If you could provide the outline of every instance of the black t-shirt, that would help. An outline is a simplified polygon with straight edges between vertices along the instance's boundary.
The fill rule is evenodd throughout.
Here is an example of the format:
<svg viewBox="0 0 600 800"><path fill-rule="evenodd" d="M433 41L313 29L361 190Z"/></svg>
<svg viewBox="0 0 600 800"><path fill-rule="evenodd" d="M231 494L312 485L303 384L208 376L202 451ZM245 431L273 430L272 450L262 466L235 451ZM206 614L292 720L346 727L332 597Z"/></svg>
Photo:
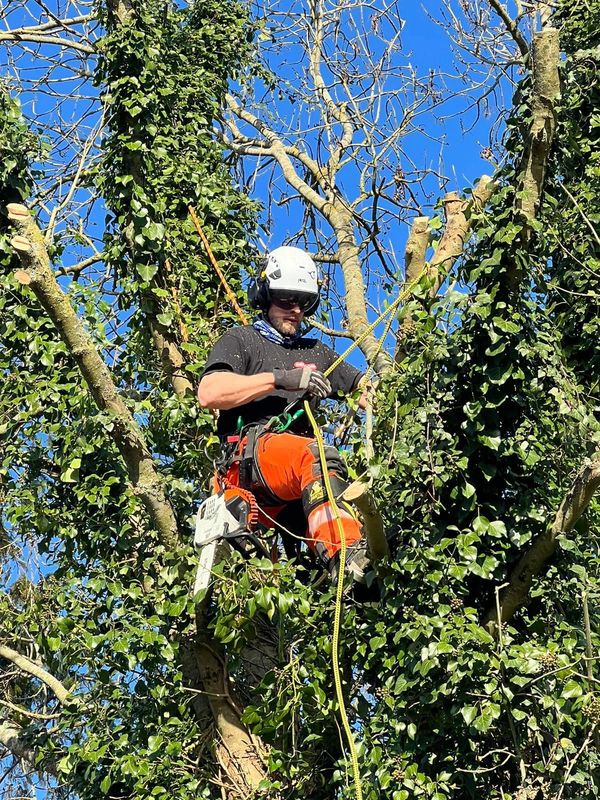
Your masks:
<svg viewBox="0 0 600 800"><path fill-rule="evenodd" d="M252 375L271 371L276 368L287 369L310 364L323 373L337 358L335 351L318 340L302 337L290 347L285 347L268 340L251 326L233 328L217 341L208 358L203 376L213 372L228 371L244 375ZM244 425L255 422L267 422L271 417L281 414L290 402L303 396L301 391L291 392L276 388L268 395L232 409L220 410L217 429L220 436L236 432L238 417L242 417ZM362 375L359 370L346 363L342 363L328 376L332 386L332 398L338 393L348 394L356 387ZM295 432L307 432L310 428L304 414L293 427Z"/></svg>

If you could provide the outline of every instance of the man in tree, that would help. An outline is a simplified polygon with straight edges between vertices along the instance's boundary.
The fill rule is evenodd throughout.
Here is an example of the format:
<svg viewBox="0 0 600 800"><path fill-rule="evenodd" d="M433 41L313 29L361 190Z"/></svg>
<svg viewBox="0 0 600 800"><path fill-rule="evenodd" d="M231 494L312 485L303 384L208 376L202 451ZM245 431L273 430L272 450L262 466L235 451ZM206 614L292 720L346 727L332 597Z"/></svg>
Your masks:
<svg viewBox="0 0 600 800"><path fill-rule="evenodd" d="M327 379L323 374L336 359L336 353L320 341L304 336L300 329L303 319L316 311L320 301L316 265L309 255L299 248L286 246L274 249L268 257L265 270L257 277L249 291L250 305L261 312L252 325L237 327L224 334L211 351L198 388L198 400L203 407L220 410L217 428L227 454L222 472L229 484L251 490L271 518L289 520L291 510L306 518L308 547L335 578L339 565L340 537L331 506L327 499L317 445L304 414L295 420L290 431L276 432L265 426L272 418L281 415L290 403L307 397L314 408L322 399L352 392L358 386L362 373L347 363L341 363ZM356 582L362 582L369 563L361 527L352 509L342 501L339 506L347 547L346 568ZM337 499L347 486L343 464L337 449L326 445L325 452L332 489ZM363 393L358 404L364 408L366 401Z"/></svg>

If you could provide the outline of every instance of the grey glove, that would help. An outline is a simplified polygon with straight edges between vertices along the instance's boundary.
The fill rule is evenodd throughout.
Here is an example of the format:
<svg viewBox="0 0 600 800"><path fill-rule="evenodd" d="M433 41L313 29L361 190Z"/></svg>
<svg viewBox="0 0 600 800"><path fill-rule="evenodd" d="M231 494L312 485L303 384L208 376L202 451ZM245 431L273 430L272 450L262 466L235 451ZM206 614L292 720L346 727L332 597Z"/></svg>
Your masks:
<svg viewBox="0 0 600 800"><path fill-rule="evenodd" d="M274 369L273 372L275 384L275 388L282 389L289 391L305 391L312 396L319 399L323 399L330 395L333 390L329 381L320 371L314 370L310 367L305 366L288 370L280 369Z"/></svg>

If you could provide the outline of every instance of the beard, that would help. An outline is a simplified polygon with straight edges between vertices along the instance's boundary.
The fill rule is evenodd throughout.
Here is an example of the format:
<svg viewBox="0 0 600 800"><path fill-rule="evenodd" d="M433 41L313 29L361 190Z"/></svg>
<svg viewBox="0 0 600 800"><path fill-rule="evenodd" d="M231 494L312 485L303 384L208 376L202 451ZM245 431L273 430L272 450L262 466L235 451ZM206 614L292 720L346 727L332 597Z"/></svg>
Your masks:
<svg viewBox="0 0 600 800"><path fill-rule="evenodd" d="M284 336L291 336L297 333L301 323L300 321L296 322L287 320L277 319L272 319L268 316L268 321L277 332Z"/></svg>

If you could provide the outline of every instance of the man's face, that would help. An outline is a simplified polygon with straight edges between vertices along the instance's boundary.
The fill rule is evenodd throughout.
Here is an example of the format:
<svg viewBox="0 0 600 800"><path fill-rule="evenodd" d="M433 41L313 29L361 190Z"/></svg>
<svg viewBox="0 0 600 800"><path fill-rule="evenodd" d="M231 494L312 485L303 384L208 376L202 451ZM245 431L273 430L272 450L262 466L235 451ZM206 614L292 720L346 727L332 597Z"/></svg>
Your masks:
<svg viewBox="0 0 600 800"><path fill-rule="evenodd" d="M293 305L286 301L285 307L278 305L277 299L273 298L267 313L267 319L275 329L284 336L291 336L297 333L303 318L304 314L297 302Z"/></svg>

